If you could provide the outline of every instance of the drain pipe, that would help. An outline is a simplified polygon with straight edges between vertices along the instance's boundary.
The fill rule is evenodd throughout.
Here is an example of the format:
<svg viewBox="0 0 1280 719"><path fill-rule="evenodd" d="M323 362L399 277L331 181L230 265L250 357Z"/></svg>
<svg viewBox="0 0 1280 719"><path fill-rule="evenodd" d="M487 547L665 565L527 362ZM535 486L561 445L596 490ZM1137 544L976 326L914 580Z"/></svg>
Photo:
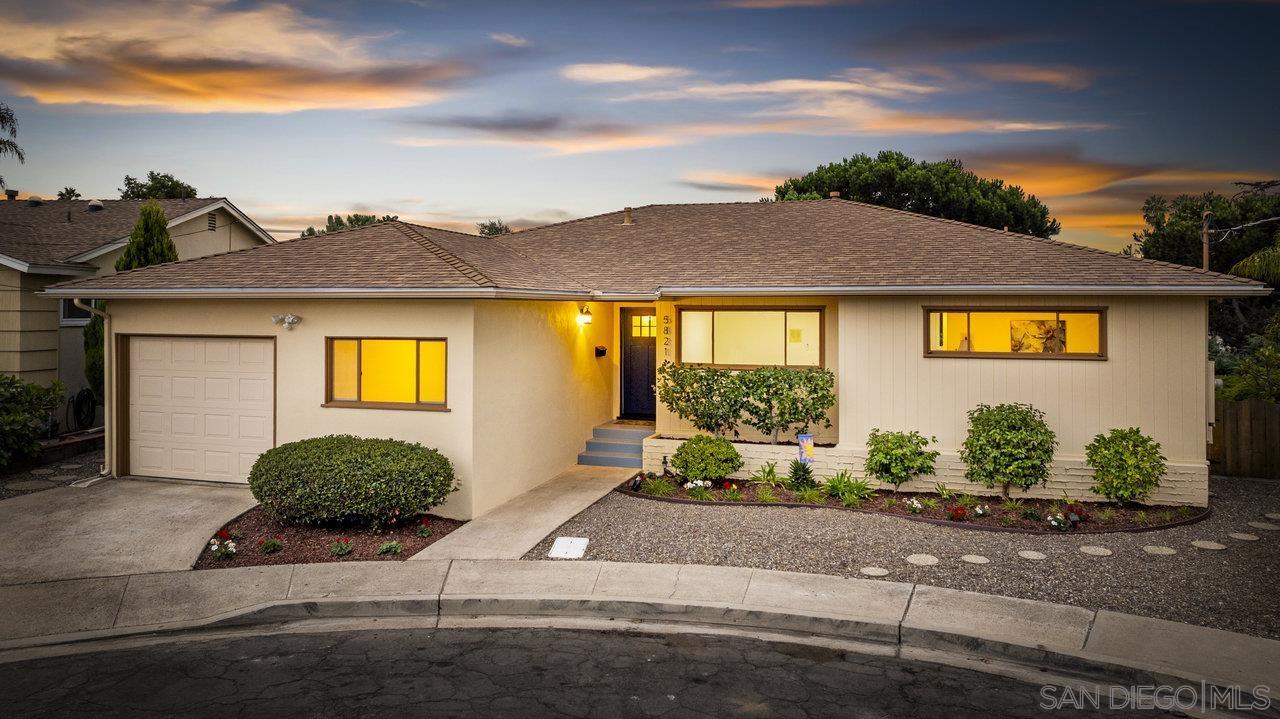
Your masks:
<svg viewBox="0 0 1280 719"><path fill-rule="evenodd" d="M100 476L110 476L113 456L113 435L116 429L110 418L109 412L114 406L115 385L113 373L113 355L111 351L111 317L109 313L90 304L86 304L81 298L73 298L73 305L101 318L103 322L104 364L104 462L100 469Z"/></svg>

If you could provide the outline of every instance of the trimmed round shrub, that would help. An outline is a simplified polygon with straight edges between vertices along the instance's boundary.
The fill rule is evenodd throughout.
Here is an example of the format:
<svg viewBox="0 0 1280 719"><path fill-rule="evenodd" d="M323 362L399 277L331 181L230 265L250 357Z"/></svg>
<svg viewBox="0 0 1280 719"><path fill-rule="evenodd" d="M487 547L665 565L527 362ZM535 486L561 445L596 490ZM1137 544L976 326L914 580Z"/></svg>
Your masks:
<svg viewBox="0 0 1280 719"><path fill-rule="evenodd" d="M1091 491L1117 503L1145 501L1155 491L1166 471L1166 459L1161 452L1161 445L1152 438L1143 434L1138 427L1122 429L1113 429L1105 434L1098 434L1086 448L1086 461L1094 470L1095 482Z"/></svg>
<svg viewBox="0 0 1280 719"><path fill-rule="evenodd" d="M1054 451L1058 444L1054 433L1045 421L1043 412L1027 404L1012 403L993 406L980 404L968 413L969 421L968 435L961 448L960 457L967 465L966 478L990 488L999 487L1007 499L1010 487L1015 486L1025 491L1048 480Z"/></svg>
<svg viewBox="0 0 1280 719"><path fill-rule="evenodd" d="M867 456L864 461L864 473L885 484L892 485L895 493L901 485L920 475L935 475L935 462L940 452L928 450L929 444L937 442L935 437L926 438L918 432L887 431L882 433L878 428L873 428L867 439Z"/></svg>
<svg viewBox="0 0 1280 719"><path fill-rule="evenodd" d="M250 489L265 511L281 521L302 524L361 524L376 528L397 523L425 513L458 488L451 462L436 450L399 440L362 438L349 435L333 435L287 443L264 452L254 464L249 477Z"/></svg>
<svg viewBox="0 0 1280 719"><path fill-rule="evenodd" d="M717 482L725 479L743 467L742 458L729 440L703 435L698 435L688 439L679 446L670 461L671 465L680 476L691 481L706 481Z"/></svg>

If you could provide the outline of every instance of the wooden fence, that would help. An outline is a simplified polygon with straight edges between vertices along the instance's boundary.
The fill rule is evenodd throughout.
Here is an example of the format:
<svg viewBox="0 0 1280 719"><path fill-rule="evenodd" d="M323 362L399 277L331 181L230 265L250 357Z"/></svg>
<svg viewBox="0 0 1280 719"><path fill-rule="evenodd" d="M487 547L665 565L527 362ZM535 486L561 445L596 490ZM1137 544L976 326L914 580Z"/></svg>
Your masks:
<svg viewBox="0 0 1280 719"><path fill-rule="evenodd" d="M1210 470L1212 474L1247 477L1280 478L1280 405L1259 399L1236 401L1216 399L1216 422L1213 433L1213 441L1209 448Z"/></svg>

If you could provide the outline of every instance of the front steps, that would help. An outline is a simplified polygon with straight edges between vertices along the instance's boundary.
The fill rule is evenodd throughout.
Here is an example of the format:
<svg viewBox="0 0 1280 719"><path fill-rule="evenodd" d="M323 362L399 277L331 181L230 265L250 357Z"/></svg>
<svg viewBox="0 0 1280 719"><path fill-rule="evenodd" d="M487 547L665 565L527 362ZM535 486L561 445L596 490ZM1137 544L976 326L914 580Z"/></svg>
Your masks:
<svg viewBox="0 0 1280 719"><path fill-rule="evenodd" d="M593 437L586 442L585 451L578 455L578 465L623 467L639 469L642 465L643 440L654 433L654 426L650 424L642 424L610 422L598 426L593 429Z"/></svg>

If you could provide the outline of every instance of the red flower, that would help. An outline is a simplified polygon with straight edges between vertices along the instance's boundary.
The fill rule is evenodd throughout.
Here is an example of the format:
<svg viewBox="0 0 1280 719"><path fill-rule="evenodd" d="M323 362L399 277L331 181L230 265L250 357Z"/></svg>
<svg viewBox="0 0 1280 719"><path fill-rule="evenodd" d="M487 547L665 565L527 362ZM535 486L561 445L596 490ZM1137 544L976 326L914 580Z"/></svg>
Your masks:
<svg viewBox="0 0 1280 719"><path fill-rule="evenodd" d="M422 526L428 526L430 523L430 517L425 515L421 517L419 524Z"/></svg>
<svg viewBox="0 0 1280 719"><path fill-rule="evenodd" d="M230 532L226 528L222 528L216 533L216 537L220 540L225 541L230 539Z"/></svg>
<svg viewBox="0 0 1280 719"><path fill-rule="evenodd" d="M961 505L953 505L948 509L948 513L951 520L956 521L964 521L967 516L967 509Z"/></svg>
<svg viewBox="0 0 1280 719"><path fill-rule="evenodd" d="M257 543L260 547L261 546L266 543L265 542L265 538L260 538Z"/></svg>

